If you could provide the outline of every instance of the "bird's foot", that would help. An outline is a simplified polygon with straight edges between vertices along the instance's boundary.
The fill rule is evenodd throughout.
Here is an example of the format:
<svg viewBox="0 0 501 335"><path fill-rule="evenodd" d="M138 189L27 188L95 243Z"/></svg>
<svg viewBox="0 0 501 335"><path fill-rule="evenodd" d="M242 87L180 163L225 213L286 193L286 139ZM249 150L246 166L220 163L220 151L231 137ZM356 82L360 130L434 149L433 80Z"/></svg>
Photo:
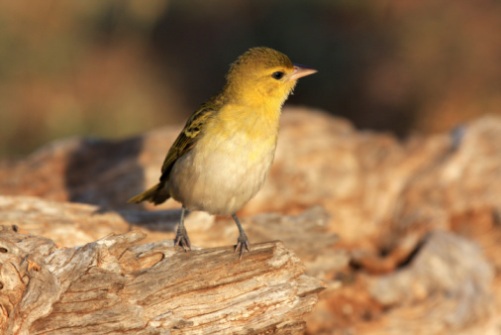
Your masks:
<svg viewBox="0 0 501 335"><path fill-rule="evenodd" d="M248 239L246 235L244 234L240 234L237 240L237 245L236 243L234 251L235 253L238 252L239 254L239 258L241 259L243 254L245 251L249 252L249 246L250 244Z"/></svg>
<svg viewBox="0 0 501 335"><path fill-rule="evenodd" d="M186 229L183 227L178 227L174 241L174 245L176 246L180 246L185 252L187 252L191 250L191 244Z"/></svg>

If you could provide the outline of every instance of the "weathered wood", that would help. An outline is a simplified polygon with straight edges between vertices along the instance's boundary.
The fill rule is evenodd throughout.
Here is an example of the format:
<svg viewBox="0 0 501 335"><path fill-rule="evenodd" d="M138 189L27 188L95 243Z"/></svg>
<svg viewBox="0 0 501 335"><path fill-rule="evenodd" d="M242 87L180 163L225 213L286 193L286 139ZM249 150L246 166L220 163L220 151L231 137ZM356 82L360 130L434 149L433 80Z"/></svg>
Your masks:
<svg viewBox="0 0 501 335"><path fill-rule="evenodd" d="M252 244L272 240L280 240L298 256L305 265L307 274L323 280L326 287L314 311L306 317L308 334L352 333L363 334L444 334L497 334L501 328L501 243L501 119L487 116L467 123L457 131L426 136L414 136L403 142L387 134L359 131L345 121L309 110L303 111L290 109L283 116L277 154L266 185L239 214ZM120 141L73 139L50 144L18 162L0 162L0 225L18 225L21 233L29 233L50 239L59 247L71 248L89 243L108 235L128 233L132 227L148 234L140 243L155 243L173 239L180 206L173 201L156 208L128 206L125 199L155 183L165 152L165 145L173 141L179 130L174 127L154 131L137 138ZM231 219L194 212L185 220L193 244L206 250L236 242L237 231ZM19 313L12 308L23 299L24 288L20 285L18 291L0 289L0 298L7 302L0 313ZM172 249L170 244L156 244L162 256ZM478 244L481 252L473 252L473 245ZM12 270L9 262L1 271ZM127 270L127 262L121 261L120 266ZM131 257L130 264L135 264L135 257ZM445 238L440 232L449 232ZM153 252L151 262L156 262Z"/></svg>
<svg viewBox="0 0 501 335"><path fill-rule="evenodd" d="M302 262L279 241L253 245L251 251L240 260L230 247L198 250L187 253L176 251L171 242L138 244L145 234L135 231L120 235L113 235L83 246L72 248L58 248L51 240L37 236L20 234L12 227L0 226L0 329L3 334L267 334L303 334L305 327L303 318L317 302L317 293L322 289L319 281L305 275Z"/></svg>

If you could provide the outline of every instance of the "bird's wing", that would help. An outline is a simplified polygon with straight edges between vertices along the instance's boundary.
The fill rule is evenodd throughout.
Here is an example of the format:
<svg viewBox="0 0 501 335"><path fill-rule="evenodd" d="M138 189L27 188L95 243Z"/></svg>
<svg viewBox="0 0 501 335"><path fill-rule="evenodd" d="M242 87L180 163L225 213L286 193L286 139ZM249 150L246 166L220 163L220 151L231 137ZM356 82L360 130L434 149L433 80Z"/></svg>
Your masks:
<svg viewBox="0 0 501 335"><path fill-rule="evenodd" d="M182 156L192 149L210 118L212 118L216 112L214 104L210 103L205 103L194 113L191 116L188 120L185 126L173 144L168 152L161 169L162 174L159 180L164 181L168 179L172 167L178 158Z"/></svg>

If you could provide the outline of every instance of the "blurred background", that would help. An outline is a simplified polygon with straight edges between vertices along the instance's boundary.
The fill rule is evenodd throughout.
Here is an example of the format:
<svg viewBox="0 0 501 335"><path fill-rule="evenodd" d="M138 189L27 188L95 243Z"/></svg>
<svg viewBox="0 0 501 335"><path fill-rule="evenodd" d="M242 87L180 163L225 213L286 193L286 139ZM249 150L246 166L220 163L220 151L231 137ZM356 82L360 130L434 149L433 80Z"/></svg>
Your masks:
<svg viewBox="0 0 501 335"><path fill-rule="evenodd" d="M295 61L318 69L320 73L303 81L288 102L319 108L351 120L358 128L390 131L404 138L411 133L444 131L485 113L501 113L501 1L387 0L364 1L232 0L112 1L93 0L79 1L47 0L38 2L16 1L0 1L0 157L17 158L54 139L71 136L91 136L115 138L136 134L163 125L183 122L190 113L222 86L228 65L241 53L252 46L266 45L286 53Z"/></svg>

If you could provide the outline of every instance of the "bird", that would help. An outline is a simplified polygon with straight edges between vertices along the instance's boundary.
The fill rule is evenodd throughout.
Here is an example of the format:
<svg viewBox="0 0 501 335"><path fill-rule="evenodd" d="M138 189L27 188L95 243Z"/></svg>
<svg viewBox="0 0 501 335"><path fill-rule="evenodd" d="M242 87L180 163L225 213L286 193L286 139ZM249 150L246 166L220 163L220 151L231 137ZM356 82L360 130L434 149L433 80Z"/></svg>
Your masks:
<svg viewBox="0 0 501 335"><path fill-rule="evenodd" d="M242 257L243 251L249 251L250 243L237 215L237 211L243 207L261 188L270 169L276 149L280 117L283 104L296 85L298 79L315 73L315 69L293 63L285 54L268 47L253 47L242 54L231 64L226 77L226 82L221 92L204 103L190 116L181 132L168 151L161 168L161 175L157 184L143 192L129 199L128 203L140 203L144 201L160 204L171 198L182 204L181 214L173 245L187 251L191 250L191 243L184 222L185 216L191 211L204 211L214 215L226 215L232 217L238 229L239 234L234 250Z"/></svg>

